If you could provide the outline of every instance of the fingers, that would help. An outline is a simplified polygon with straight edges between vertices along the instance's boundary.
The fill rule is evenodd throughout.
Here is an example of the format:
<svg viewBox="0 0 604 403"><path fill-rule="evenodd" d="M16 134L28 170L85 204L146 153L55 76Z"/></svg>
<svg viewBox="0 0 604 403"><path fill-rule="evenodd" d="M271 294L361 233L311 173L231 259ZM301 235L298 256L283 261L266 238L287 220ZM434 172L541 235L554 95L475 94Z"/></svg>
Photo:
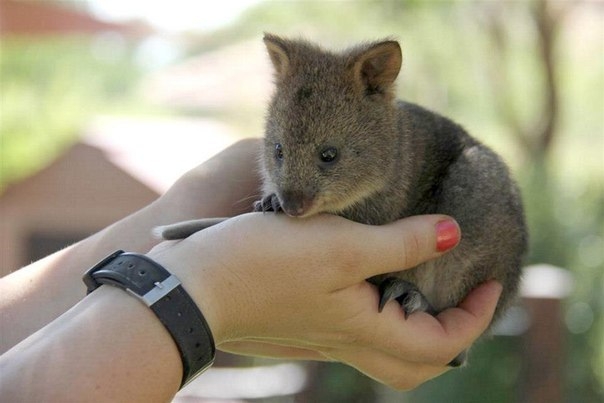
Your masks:
<svg viewBox="0 0 604 403"><path fill-rule="evenodd" d="M447 309L437 316L444 329L447 334L461 339L464 344L470 344L486 330L490 324L502 291L502 285L494 279L481 285L472 291L468 295L460 304L457 308Z"/></svg>
<svg viewBox="0 0 604 403"><path fill-rule="evenodd" d="M447 366L441 365L419 364L407 361L373 349L363 349L357 348L329 351L313 350L261 341L235 341L223 343L219 346L220 350L235 354L285 359L324 361L337 361L350 365L373 379L399 390L410 390L448 370Z"/></svg>
<svg viewBox="0 0 604 403"><path fill-rule="evenodd" d="M447 371L448 367L441 365L420 364L411 362L372 350L345 350L347 351L337 351L334 358L355 368L361 372L377 381L397 390L410 390L435 377Z"/></svg>
<svg viewBox="0 0 604 403"><path fill-rule="evenodd" d="M403 319L400 308L392 304L385 306L384 310L374 324L374 344L381 347L394 356L407 357L409 361L439 363L443 366L463 351L469 348L484 332L488 327L492 319L502 288L498 282L490 281L481 285L472 291L458 307L446 309L435 317L419 312L409 316L407 320Z"/></svg>

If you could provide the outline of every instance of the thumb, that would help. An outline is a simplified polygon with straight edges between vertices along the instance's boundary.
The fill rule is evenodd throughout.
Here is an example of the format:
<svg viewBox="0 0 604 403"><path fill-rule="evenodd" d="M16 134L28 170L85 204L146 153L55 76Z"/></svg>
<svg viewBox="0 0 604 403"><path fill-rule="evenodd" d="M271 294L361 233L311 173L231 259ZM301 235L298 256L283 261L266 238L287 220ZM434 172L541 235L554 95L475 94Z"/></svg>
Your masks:
<svg viewBox="0 0 604 403"><path fill-rule="evenodd" d="M455 220L450 217L442 215L424 215L410 217L382 226L359 226L355 228L362 233L349 233L357 244L354 250L362 253L351 253L348 259L354 259L349 263L355 267L356 276L355 280L359 281L380 274L413 268L421 263L438 257L455 247L461 238L461 231Z"/></svg>

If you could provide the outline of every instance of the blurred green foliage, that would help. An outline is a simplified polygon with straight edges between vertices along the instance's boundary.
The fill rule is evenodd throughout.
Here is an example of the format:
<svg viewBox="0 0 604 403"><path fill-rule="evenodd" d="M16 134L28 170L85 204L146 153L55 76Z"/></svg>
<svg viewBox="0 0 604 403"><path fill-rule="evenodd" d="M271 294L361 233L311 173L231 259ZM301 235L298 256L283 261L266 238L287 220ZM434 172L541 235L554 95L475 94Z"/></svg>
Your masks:
<svg viewBox="0 0 604 403"><path fill-rule="evenodd" d="M105 38L48 37L44 38L1 37L0 47L0 189L21 177L25 176L51 160L80 134L82 128L91 117L104 112L123 113L137 108L133 103L133 90L141 73L131 57L132 51L126 44L118 49L109 49Z"/></svg>
<svg viewBox="0 0 604 403"><path fill-rule="evenodd" d="M468 131L500 153L510 165L523 191L532 244L526 264L547 263L569 269L575 277L574 293L564 302L564 330L566 341L563 400L570 402L596 402L604 400L604 60L604 9L598 3L553 1L550 10L557 16L552 37L556 88L558 100L552 142L539 147L541 122L547 114L547 82L539 46L539 32L534 20L540 1L511 2L394 0L390 1L263 1L247 11L232 25L207 35L189 35L191 55L245 39L260 39L263 32L305 37L331 48L342 48L360 41L395 36L403 46L403 69L398 81L398 95L448 116L465 126ZM141 110L133 91L142 73L133 61L131 45L116 57L102 57L88 39L54 39L35 41L2 38L0 68L0 187L48 161L74 137L89 117L102 112L125 113ZM469 367L447 373L411 392L399 393L380 386L347 366L332 364L319 367L312 401L389 402L499 402L522 401L524 348L519 337L497 337L478 343L472 350Z"/></svg>

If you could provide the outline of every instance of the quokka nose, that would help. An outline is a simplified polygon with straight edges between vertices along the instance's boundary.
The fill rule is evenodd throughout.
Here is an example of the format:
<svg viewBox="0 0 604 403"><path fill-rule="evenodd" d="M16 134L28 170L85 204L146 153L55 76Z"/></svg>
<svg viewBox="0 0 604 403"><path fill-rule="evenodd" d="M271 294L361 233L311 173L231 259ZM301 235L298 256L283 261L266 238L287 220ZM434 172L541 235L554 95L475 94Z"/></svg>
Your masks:
<svg viewBox="0 0 604 403"><path fill-rule="evenodd" d="M293 217L297 217L304 216L309 210L313 202L314 196L309 193L297 190L291 191L285 191L279 196L281 207L286 214Z"/></svg>

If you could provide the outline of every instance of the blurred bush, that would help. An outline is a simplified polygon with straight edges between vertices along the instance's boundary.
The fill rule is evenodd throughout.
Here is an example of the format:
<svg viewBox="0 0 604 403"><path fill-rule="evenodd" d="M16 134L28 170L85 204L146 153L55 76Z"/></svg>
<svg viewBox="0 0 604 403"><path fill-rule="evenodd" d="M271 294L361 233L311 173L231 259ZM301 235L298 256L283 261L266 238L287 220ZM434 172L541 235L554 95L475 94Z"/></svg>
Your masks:
<svg viewBox="0 0 604 403"><path fill-rule="evenodd" d="M1 37L0 83L0 190L8 183L26 175L50 160L69 143L76 139L85 123L90 117L103 112L126 113L138 108L133 101L133 92L141 72L133 60L133 49L118 37L109 34L95 37Z"/></svg>

